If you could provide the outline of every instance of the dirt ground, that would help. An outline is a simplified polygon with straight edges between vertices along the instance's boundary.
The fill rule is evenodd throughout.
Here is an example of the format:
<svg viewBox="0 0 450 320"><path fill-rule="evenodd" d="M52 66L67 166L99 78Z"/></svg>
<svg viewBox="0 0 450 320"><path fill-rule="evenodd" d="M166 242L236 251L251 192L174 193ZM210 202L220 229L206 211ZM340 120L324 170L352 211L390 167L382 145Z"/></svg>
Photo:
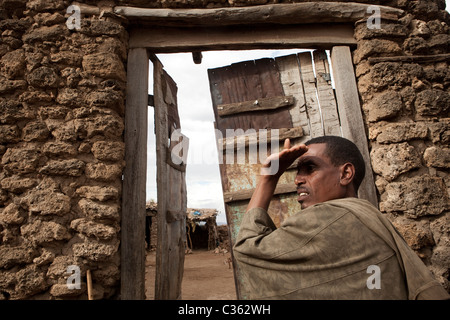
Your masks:
<svg viewBox="0 0 450 320"><path fill-rule="evenodd" d="M182 286L182 300L235 300L236 296L232 266L228 262L231 257L231 253L214 253L214 251L200 250L194 250L193 253L186 254L185 259L185 264ZM154 285L156 261L156 251L147 252L146 259L146 296L148 300L154 300Z"/></svg>

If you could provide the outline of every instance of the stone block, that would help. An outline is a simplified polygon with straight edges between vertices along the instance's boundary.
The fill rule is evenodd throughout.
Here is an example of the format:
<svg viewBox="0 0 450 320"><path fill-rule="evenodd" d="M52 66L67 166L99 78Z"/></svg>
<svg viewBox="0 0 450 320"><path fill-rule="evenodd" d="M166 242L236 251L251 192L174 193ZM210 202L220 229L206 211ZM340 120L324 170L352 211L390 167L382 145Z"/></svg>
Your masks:
<svg viewBox="0 0 450 320"><path fill-rule="evenodd" d="M33 295L46 290L49 286L46 281L44 272L35 266L31 265L19 270L16 274L16 281L17 281L15 289L17 294L12 299L25 299Z"/></svg>
<svg viewBox="0 0 450 320"><path fill-rule="evenodd" d="M370 154L372 164L372 168L375 173L379 174L388 181L392 181L402 174L416 168L421 167L421 160L414 147L409 145L408 143L401 143L399 144L395 144L374 146Z"/></svg>
<svg viewBox="0 0 450 320"><path fill-rule="evenodd" d="M107 240L112 238L117 235L117 231L114 227L88 220L89 219L82 218L71 221L70 228L89 237L93 237L97 239Z"/></svg>
<svg viewBox="0 0 450 320"><path fill-rule="evenodd" d="M450 168L450 148L443 148L435 146L433 146L426 149L423 157L427 166L432 167L446 169Z"/></svg>
<svg viewBox="0 0 450 320"><path fill-rule="evenodd" d="M371 29L367 28L367 20L363 20L355 23L355 38L358 40L364 40L376 38L389 39L394 39L406 37L408 30L406 26L402 24L398 23L389 23L392 21L381 21L381 28L375 28Z"/></svg>
<svg viewBox="0 0 450 320"><path fill-rule="evenodd" d="M28 209L31 214L37 214L45 216L48 215L55 215L62 216L70 212L71 205L70 204L70 197L67 196L59 192L52 190L45 189L41 189L37 188L30 191L28 193L22 200L23 204L27 206Z"/></svg>
<svg viewBox="0 0 450 320"><path fill-rule="evenodd" d="M50 156L73 156L77 154L77 150L75 146L71 144L64 142L48 142L46 143L45 143L42 149L45 155Z"/></svg>
<svg viewBox="0 0 450 320"><path fill-rule="evenodd" d="M21 193L33 187L37 184L36 180L31 178L23 178L19 176L11 176L13 177L8 177L1 180L0 183L1 187L5 190L15 193Z"/></svg>
<svg viewBox="0 0 450 320"><path fill-rule="evenodd" d="M58 87L59 83L59 77L56 71L52 68L46 66L42 66L34 70L28 74L27 79L28 83L34 87L39 88L54 88Z"/></svg>
<svg viewBox="0 0 450 320"><path fill-rule="evenodd" d="M406 179L400 182L393 182L387 185L383 194L381 195L380 210L384 212L390 212L403 211L408 218L416 219L423 216L438 215L450 208L450 204L445 184L441 178L433 177L427 175Z"/></svg>
<svg viewBox="0 0 450 320"><path fill-rule="evenodd" d="M87 240L83 243L77 243L72 246L75 257L85 258L92 261L96 262L105 261L113 257L118 251L119 241L115 241L110 243L104 243L92 240Z"/></svg>
<svg viewBox="0 0 450 320"><path fill-rule="evenodd" d="M22 129L23 140L28 142L33 141L45 141L48 137L50 133L47 126L44 122L36 121L34 121L29 123Z"/></svg>
<svg viewBox="0 0 450 320"><path fill-rule="evenodd" d="M434 89L429 89L421 92L417 94L417 98L415 102L415 108L418 115L425 117L431 116L448 117L450 109L450 94L446 91Z"/></svg>
<svg viewBox="0 0 450 320"><path fill-rule="evenodd" d="M26 217L26 213L17 205L13 203L11 203L5 208L1 211L0 212L0 224L11 225L19 225L23 223Z"/></svg>
<svg viewBox="0 0 450 320"><path fill-rule="evenodd" d="M104 107L109 108L115 110L120 114L124 114L124 108L125 104L124 96L120 92L113 90L103 90L101 91L94 91L88 94L86 98L86 102L88 106L95 107Z"/></svg>
<svg viewBox="0 0 450 320"><path fill-rule="evenodd" d="M117 200L119 197L119 192L116 188L109 186L104 187L96 186L82 186L76 190L76 193L82 197L85 198L92 200L104 201L113 200Z"/></svg>
<svg viewBox="0 0 450 320"><path fill-rule="evenodd" d="M119 36L124 35L125 31L124 27L117 23L112 21L102 20L92 20L89 25L88 28L85 28L81 31L92 36L106 36L104 35L113 36Z"/></svg>
<svg viewBox="0 0 450 320"><path fill-rule="evenodd" d="M35 172L37 167L39 163L40 157L39 150L30 148L8 148L2 158L2 163L6 171L12 174L16 174L20 175Z"/></svg>
<svg viewBox="0 0 450 320"><path fill-rule="evenodd" d="M55 257L55 254L52 252L44 248L40 256L33 259L33 263L37 266L42 266L50 264L54 261Z"/></svg>
<svg viewBox="0 0 450 320"><path fill-rule="evenodd" d="M395 143L407 141L417 139L426 139L428 134L427 123L406 122L390 123L382 122L373 125L369 129L369 136L371 140L377 139L376 141L383 144L390 143Z"/></svg>
<svg viewBox="0 0 450 320"><path fill-rule="evenodd" d="M75 159L68 160L51 160L42 168L38 172L42 174L53 175L78 177L82 175L84 171L85 165L83 161Z"/></svg>
<svg viewBox="0 0 450 320"><path fill-rule="evenodd" d="M58 89L58 94L56 98L56 102L62 105L68 106L71 107L79 107L83 106L84 102L84 93L82 90L75 88L63 88L59 90Z"/></svg>
<svg viewBox="0 0 450 320"><path fill-rule="evenodd" d="M27 82L24 80L16 80L0 79L0 93L4 94L5 93L10 93L16 91L14 90L18 90L25 89L27 86Z"/></svg>
<svg viewBox="0 0 450 320"><path fill-rule="evenodd" d="M75 66L76 67L81 66L83 53L78 49L74 49L71 51L67 51L67 50L54 53L53 52L50 56L50 61L61 65Z"/></svg>
<svg viewBox="0 0 450 320"><path fill-rule="evenodd" d="M114 115L103 115L92 118L77 119L73 120L73 125L78 137L83 138L91 138L94 136L98 135L110 138L120 137L124 129L124 120Z"/></svg>
<svg viewBox="0 0 450 320"><path fill-rule="evenodd" d="M0 248L0 269L8 269L16 265L26 264L31 263L36 254L34 250L26 245L18 246L13 246L11 247L3 244Z"/></svg>
<svg viewBox="0 0 450 320"><path fill-rule="evenodd" d="M361 77L359 81L368 82L361 85L364 87L372 88L376 91L381 91L387 88L393 89L394 90L399 89L407 85L411 85L413 79L422 77L424 73L423 68L418 64L410 63L382 62L374 65L370 72L364 76L364 80Z"/></svg>
<svg viewBox="0 0 450 320"><path fill-rule="evenodd" d="M115 204L101 204L91 200L85 199L81 199L78 203L82 211L85 215L91 219L98 221L108 220L115 221L119 221L120 217L119 206Z"/></svg>
<svg viewBox="0 0 450 320"><path fill-rule="evenodd" d="M414 250L419 250L425 247L429 247L435 245L431 231L428 224L424 225L416 223L418 222L413 222L409 221L404 221L400 222L394 221L393 224L403 237L409 246ZM403 220L408 220L407 218Z"/></svg>
<svg viewBox="0 0 450 320"><path fill-rule="evenodd" d="M101 78L110 79L115 79L123 81L126 81L126 74L124 64L116 54L109 54L102 53L98 54L94 54L88 55L83 57L82 65L84 71L91 74Z"/></svg>
<svg viewBox="0 0 450 320"><path fill-rule="evenodd" d="M397 42L389 40L379 39L373 39L371 40L363 40L359 41L358 46L353 55L353 59L355 64L359 63L363 60L369 57L386 56L393 56L402 54L402 50Z"/></svg>
<svg viewBox="0 0 450 320"><path fill-rule="evenodd" d="M86 292L86 287L87 289L86 283L80 283L80 289L70 287L66 284L60 284L58 283L51 286L50 290L50 294L55 297L60 298L66 298L75 297L80 295Z"/></svg>
<svg viewBox="0 0 450 320"><path fill-rule="evenodd" d="M20 131L17 125L0 125L0 143L15 143L19 141L20 139Z"/></svg>
<svg viewBox="0 0 450 320"><path fill-rule="evenodd" d="M58 24L59 25L47 26L43 26L35 29L28 33L23 36L23 41L28 44L31 44L35 42L40 42L49 41L54 43L59 40L61 40L68 36L69 36L69 32L68 28L64 25Z"/></svg>
<svg viewBox="0 0 450 320"><path fill-rule="evenodd" d="M17 124L17 122L21 120L34 119L35 117L35 112L30 108L25 106L21 103L17 101L9 99L3 99L2 100L0 96L0 124Z"/></svg>
<svg viewBox="0 0 450 320"><path fill-rule="evenodd" d="M371 100L367 103L363 103L363 109L367 115L368 122L374 122L382 120L391 118L397 116L401 111L403 107L403 103L401 97L399 93L395 91L388 90L388 91L378 94Z"/></svg>
<svg viewBox="0 0 450 320"><path fill-rule="evenodd" d="M23 49L19 49L6 53L0 60L0 69L5 76L9 79L15 79L23 75L25 68L25 54Z"/></svg>
<svg viewBox="0 0 450 320"><path fill-rule="evenodd" d="M37 220L32 223L24 225L20 228L22 235L30 241L36 245L40 245L54 241L67 240L71 238L71 236L67 229L63 226L57 223L50 221L45 221Z"/></svg>
<svg viewBox="0 0 450 320"><path fill-rule="evenodd" d="M124 159L125 146L123 142L98 141L92 145L91 150L95 158L99 160L110 161L119 161Z"/></svg>
<svg viewBox="0 0 450 320"><path fill-rule="evenodd" d="M120 178L122 174L122 166L118 164L114 164L96 163L88 163L85 170L86 176L90 179L101 181L113 181Z"/></svg>

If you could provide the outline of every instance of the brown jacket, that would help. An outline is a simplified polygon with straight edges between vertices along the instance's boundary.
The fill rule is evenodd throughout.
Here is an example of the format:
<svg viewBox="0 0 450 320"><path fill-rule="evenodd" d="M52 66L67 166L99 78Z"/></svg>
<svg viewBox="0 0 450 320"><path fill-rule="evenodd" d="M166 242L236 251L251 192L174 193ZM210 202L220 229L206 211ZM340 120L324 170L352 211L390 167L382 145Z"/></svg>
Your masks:
<svg viewBox="0 0 450 320"><path fill-rule="evenodd" d="M250 210L244 215L234 248L234 256L237 261L242 284L241 293L242 297L248 299L448 299L449 295L435 279L416 254L412 251L387 218L367 201L354 198L345 198L314 205L285 220L278 230L264 209L258 208Z"/></svg>

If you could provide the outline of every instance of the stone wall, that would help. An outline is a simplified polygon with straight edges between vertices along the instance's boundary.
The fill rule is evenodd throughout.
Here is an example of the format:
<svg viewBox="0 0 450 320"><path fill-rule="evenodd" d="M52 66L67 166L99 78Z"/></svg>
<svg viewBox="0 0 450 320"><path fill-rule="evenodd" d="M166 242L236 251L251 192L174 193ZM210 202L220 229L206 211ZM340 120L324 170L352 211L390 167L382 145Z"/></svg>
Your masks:
<svg viewBox="0 0 450 320"><path fill-rule="evenodd" d="M450 227L448 212L450 205L449 198L450 178L449 174L450 162L450 117L450 78L448 58L441 61L439 55L449 53L449 14L443 10L443 1L398 1L399 7L407 12L399 21L382 21L380 29L369 29L364 21L356 24L355 36L358 41L358 46L353 55L366 126L370 142L372 167L375 174L380 203L380 210L388 216L409 244L414 249L444 286L449 290L450 244L449 232ZM417 60L394 61L393 56L415 56ZM429 60L419 56L428 56Z"/></svg>
<svg viewBox="0 0 450 320"><path fill-rule="evenodd" d="M124 101L126 80L127 32L121 24L109 19L83 18L81 31L70 31L66 26L68 1L42 1L4 0L0 8L0 160L0 299L19 299L86 298L85 274L88 269L92 272L95 298L108 298L117 294L120 281L120 263L119 246L121 182L124 152ZM69 276L67 269L70 265L79 266L82 284L80 289L69 290L66 284Z"/></svg>
<svg viewBox="0 0 450 320"><path fill-rule="evenodd" d="M2 0L0 7L0 299L87 299L85 277L87 269L92 271L95 298L117 298L120 290L120 253L121 177L124 166L124 146L123 142L127 47L126 21L112 15L82 17L81 30L70 30L66 27L68 0ZM448 210L449 166L449 85L448 60L388 61L391 56L439 55L448 52L450 20L443 0L390 0L382 3L406 10L406 14L398 21L382 21L382 29L368 29L364 21L356 24L355 36L359 43L354 53L354 62L371 151L372 163L380 198L380 208L394 223L412 247L447 288L450 267ZM162 0L112 1L77 1L99 6L106 13L115 5L129 5L153 7L213 7L251 5L293 1L244 0ZM81 274L81 288L69 290L66 284L71 273L67 271L69 266L79 266ZM380 1L355 1L374 4Z"/></svg>

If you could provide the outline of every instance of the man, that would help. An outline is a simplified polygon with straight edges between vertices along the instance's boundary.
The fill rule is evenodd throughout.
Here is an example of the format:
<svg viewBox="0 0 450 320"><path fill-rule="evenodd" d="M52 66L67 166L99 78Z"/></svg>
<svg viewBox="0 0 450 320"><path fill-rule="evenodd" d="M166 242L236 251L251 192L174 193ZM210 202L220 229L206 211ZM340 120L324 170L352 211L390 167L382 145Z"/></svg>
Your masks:
<svg viewBox="0 0 450 320"><path fill-rule="evenodd" d="M242 297L250 299L448 299L449 295L434 278L419 258L408 246L389 221L368 201L357 198L357 192L364 175L364 161L357 147L347 139L333 136L325 136L313 139L304 144L291 147L289 139L285 141L284 150L269 157L263 167L270 168L278 160L279 169L276 174L262 174L243 218L234 248L234 255L243 278ZM301 211L285 220L279 228L275 227L267 212L269 204L280 176L298 158L297 174L295 180Z"/></svg>

